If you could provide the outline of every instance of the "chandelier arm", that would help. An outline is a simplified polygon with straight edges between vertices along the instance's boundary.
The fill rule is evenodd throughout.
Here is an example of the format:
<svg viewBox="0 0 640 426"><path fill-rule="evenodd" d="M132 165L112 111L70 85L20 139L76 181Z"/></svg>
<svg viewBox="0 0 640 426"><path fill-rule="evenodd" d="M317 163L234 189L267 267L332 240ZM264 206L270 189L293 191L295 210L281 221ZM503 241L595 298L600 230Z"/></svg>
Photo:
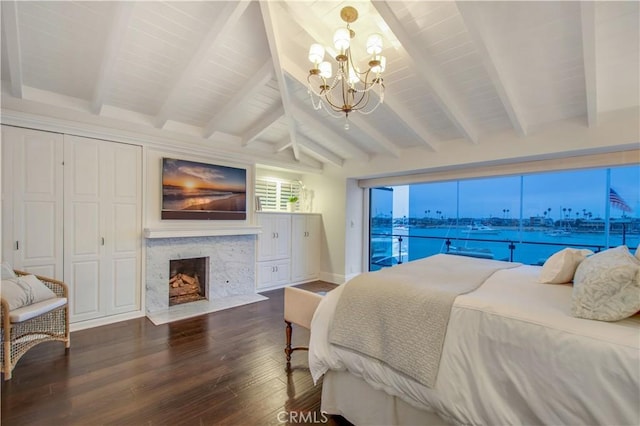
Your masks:
<svg viewBox="0 0 640 426"><path fill-rule="evenodd" d="M354 98L354 103L352 107L353 110L359 110L363 108L368 104L369 98L369 92L359 92L360 96L357 102L355 102L355 95ZM364 100L364 104L360 105Z"/></svg>
<svg viewBox="0 0 640 426"><path fill-rule="evenodd" d="M366 77L370 71L370 67L365 71L360 72L354 65L353 60L351 53L351 49L349 47L347 55L347 60L350 64L353 69L355 74L360 82L366 86ZM365 80L363 81L361 77L363 75L365 75Z"/></svg>

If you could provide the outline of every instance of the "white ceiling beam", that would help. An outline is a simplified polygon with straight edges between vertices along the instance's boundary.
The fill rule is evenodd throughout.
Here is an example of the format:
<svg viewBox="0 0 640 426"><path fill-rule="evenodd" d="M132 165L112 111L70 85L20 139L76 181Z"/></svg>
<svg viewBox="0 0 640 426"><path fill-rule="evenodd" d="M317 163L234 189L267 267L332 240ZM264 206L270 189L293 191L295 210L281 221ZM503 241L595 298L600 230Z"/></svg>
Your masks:
<svg viewBox="0 0 640 426"><path fill-rule="evenodd" d="M596 50L595 29L595 2L580 2L581 18L583 55L586 91L587 109L587 119L589 127L596 127L598 116L597 93Z"/></svg>
<svg viewBox="0 0 640 426"><path fill-rule="evenodd" d="M230 101L225 103L221 110L217 112L204 128L203 137L207 138L212 135L215 130L226 117L240 106L246 104L248 100L254 97L256 93L264 87L274 76L272 60L268 59L246 84L244 84L242 89L237 93L233 97Z"/></svg>
<svg viewBox="0 0 640 426"><path fill-rule="evenodd" d="M301 158L300 161L301 163L313 168L317 170L323 170L324 168L324 163L311 156L301 152L300 154Z"/></svg>
<svg viewBox="0 0 640 426"><path fill-rule="evenodd" d="M284 116L284 109L281 104L278 107L269 112L264 115L244 133L241 137L243 146L246 146L257 138L276 122Z"/></svg>
<svg viewBox="0 0 640 426"><path fill-rule="evenodd" d="M290 139L286 139L282 141L276 144L275 143L274 152L276 153L281 152L290 147L292 143Z"/></svg>
<svg viewBox="0 0 640 426"><path fill-rule="evenodd" d="M322 19L314 16L313 22L309 22L308 16L310 9L300 2L287 2L286 5L288 11L295 22L305 22L304 29L312 39L326 46L327 52L330 56L335 57L337 53L332 47L330 38L333 33L332 29L322 23ZM414 115L394 97L392 93L386 92L384 102L386 106L395 116L400 123L413 131L423 144L432 150L437 151L433 143L436 139ZM371 91L372 101L378 102L379 98L377 92Z"/></svg>
<svg viewBox="0 0 640 426"><path fill-rule="evenodd" d="M23 97L22 89L23 85L22 72L20 39L18 23L17 5L15 1L2 1L2 30L6 44L6 48L9 72L10 86L10 91L13 96L19 99Z"/></svg>
<svg viewBox="0 0 640 426"><path fill-rule="evenodd" d="M296 139L296 133L295 124L291 110L291 97L286 82L285 77L281 63L280 51L280 35L275 21L276 19L274 15L275 2L271 2L267 0L261 0L259 2L270 51L281 97L291 141L291 147L296 160L300 161L300 155Z"/></svg>
<svg viewBox="0 0 640 426"><path fill-rule="evenodd" d="M128 27L133 11L135 4L134 2L117 2L115 11L105 45L104 52L95 88L89 106L90 111L98 116L101 112L109 85L113 79L113 71L117 55L120 50L124 36Z"/></svg>
<svg viewBox="0 0 640 426"><path fill-rule="evenodd" d="M293 106L293 110L295 118L302 122L314 132L336 143L341 143L343 150L349 154L353 158L362 159L366 161L370 160L369 154L357 147L346 135L342 135L334 131L324 123L322 123L318 115L314 115L308 111L312 107L304 108L295 103Z"/></svg>
<svg viewBox="0 0 640 426"><path fill-rule="evenodd" d="M308 151L310 155L318 159L322 162L326 162L331 163L339 167L342 167L344 163L344 159L320 145L313 141L303 136L298 135L298 140L299 146Z"/></svg>
<svg viewBox="0 0 640 426"><path fill-rule="evenodd" d="M481 18L477 10L478 4L470 1L457 1L456 4L466 27L487 72L511 122L512 126L519 136L526 136L528 131L528 127L524 118L524 114L516 100L512 85L508 83L508 76L506 76L504 70L506 68L499 63L500 55L497 54L494 44L489 40L486 34L482 34L480 22Z"/></svg>
<svg viewBox="0 0 640 426"><path fill-rule="evenodd" d="M410 65L410 69L432 90L434 97L443 111L465 138L474 144L478 144L478 132L476 128L470 121L451 90L447 86L444 79L431 64L425 56L424 49L411 41L411 37L404 28L402 23L397 18L386 1L371 1L374 6L402 46L406 52L406 58Z"/></svg>
<svg viewBox="0 0 640 426"><path fill-rule="evenodd" d="M171 110L176 100L183 92L183 88L187 82L190 82L195 71L208 61L208 52L214 48L222 39L227 32L234 27L250 3L250 0L243 0L236 2L228 2L221 13L220 13L208 32L201 41L184 68L174 81L168 95L165 99L155 118L155 127L162 128L168 119Z"/></svg>

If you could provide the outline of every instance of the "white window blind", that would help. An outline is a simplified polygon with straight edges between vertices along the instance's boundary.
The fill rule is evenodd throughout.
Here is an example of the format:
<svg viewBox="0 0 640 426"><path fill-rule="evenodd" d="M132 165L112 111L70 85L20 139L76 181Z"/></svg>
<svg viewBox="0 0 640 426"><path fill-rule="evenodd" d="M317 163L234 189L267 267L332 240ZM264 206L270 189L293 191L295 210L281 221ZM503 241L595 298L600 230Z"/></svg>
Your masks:
<svg viewBox="0 0 640 426"><path fill-rule="evenodd" d="M255 195L260 197L262 210L265 211L287 211L288 207L289 198L293 196L300 196L301 190L300 184L297 182L282 181L265 179L256 179ZM298 202L295 207L296 212L299 208L300 203Z"/></svg>

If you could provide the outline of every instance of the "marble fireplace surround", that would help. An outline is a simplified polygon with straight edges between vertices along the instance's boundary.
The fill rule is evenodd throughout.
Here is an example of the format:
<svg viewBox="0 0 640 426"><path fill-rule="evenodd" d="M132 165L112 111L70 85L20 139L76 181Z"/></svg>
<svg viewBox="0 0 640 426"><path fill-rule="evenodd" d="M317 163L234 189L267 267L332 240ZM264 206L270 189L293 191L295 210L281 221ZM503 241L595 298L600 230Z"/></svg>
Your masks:
<svg viewBox="0 0 640 426"><path fill-rule="evenodd" d="M147 317L156 325L259 301L267 298L256 293L256 235L261 231L260 227L243 226L205 229L171 229L165 228L145 229L146 261L146 282L145 303ZM169 306L169 291L168 286L170 270L169 266L170 260L195 258L198 257L209 257L209 286L207 299L173 306Z"/></svg>

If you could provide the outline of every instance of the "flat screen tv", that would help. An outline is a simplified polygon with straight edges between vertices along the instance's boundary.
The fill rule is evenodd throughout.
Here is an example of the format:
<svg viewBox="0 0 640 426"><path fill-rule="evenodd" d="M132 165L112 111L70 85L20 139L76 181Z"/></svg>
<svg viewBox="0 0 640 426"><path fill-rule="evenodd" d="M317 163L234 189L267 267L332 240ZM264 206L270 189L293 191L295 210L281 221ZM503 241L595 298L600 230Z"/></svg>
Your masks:
<svg viewBox="0 0 640 426"><path fill-rule="evenodd" d="M211 220L246 220L246 169L168 158L163 158L162 171L162 204L161 219Z"/></svg>

